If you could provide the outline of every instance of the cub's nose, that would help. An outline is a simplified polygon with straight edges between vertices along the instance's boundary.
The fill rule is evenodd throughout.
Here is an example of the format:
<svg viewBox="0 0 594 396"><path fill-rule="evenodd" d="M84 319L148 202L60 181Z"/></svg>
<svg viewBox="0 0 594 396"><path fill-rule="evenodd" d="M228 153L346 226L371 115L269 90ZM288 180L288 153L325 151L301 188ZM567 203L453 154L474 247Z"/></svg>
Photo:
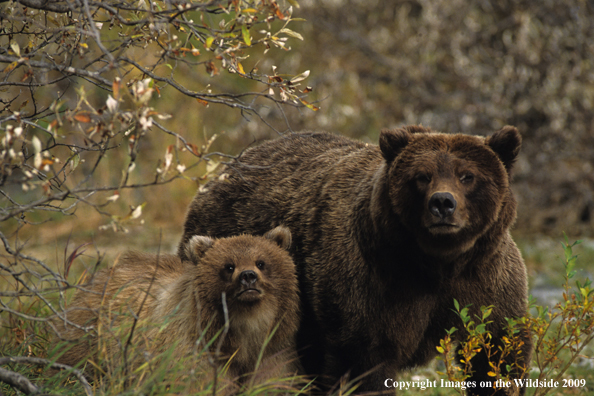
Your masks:
<svg viewBox="0 0 594 396"><path fill-rule="evenodd" d="M245 285L246 286L250 286L254 284L257 281L258 277L256 273L254 271L250 270L245 270L240 273L239 277L241 284Z"/></svg>
<svg viewBox="0 0 594 396"><path fill-rule="evenodd" d="M429 210L432 215L443 219L447 217L452 215L455 211L457 203L454 197L451 193L447 192L437 192L432 195L429 201L428 206Z"/></svg>

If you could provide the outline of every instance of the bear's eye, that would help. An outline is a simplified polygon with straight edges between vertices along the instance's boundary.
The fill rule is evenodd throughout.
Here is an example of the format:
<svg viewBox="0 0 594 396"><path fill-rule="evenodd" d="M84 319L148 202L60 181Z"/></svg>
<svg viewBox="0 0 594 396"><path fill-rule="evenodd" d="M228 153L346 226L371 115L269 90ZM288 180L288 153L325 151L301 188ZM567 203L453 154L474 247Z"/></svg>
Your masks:
<svg viewBox="0 0 594 396"><path fill-rule="evenodd" d="M427 183L431 182L431 176L427 174L423 173L420 173L415 176L416 181L423 183Z"/></svg>
<svg viewBox="0 0 594 396"><path fill-rule="evenodd" d="M474 175L470 173L466 173L468 174L465 174L460 177L460 181L465 184L472 182L474 179Z"/></svg>
<svg viewBox="0 0 594 396"><path fill-rule="evenodd" d="M230 263L226 263L224 268L226 272L233 273L235 269L235 265Z"/></svg>
<svg viewBox="0 0 594 396"><path fill-rule="evenodd" d="M256 267L261 270L265 267L265 265L264 261L260 260L259 259L256 263Z"/></svg>

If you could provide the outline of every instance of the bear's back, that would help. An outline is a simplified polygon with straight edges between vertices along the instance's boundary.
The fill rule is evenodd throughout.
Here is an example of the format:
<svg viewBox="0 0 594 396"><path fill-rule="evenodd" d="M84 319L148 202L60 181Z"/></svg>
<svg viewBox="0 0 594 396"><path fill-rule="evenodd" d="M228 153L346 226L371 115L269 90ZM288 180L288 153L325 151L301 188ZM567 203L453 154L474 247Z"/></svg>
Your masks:
<svg viewBox="0 0 594 396"><path fill-rule="evenodd" d="M250 149L238 158L238 167L227 168L224 172L228 174L234 183L242 183L253 188L257 186L249 180L253 178L264 188L273 188L278 187L278 183L289 182L291 178L297 178L297 181L306 181L314 177L320 177L332 168L336 169L339 162L351 162L350 158L354 156L368 156L371 152L373 157L378 158L382 157L376 145L365 144L342 136L324 132L303 132L289 134L277 139L271 140Z"/></svg>
<svg viewBox="0 0 594 396"><path fill-rule="evenodd" d="M249 149L241 157L241 162L246 162L257 161L262 165L267 165L276 163L284 159L294 157L306 160L313 158L322 154L327 155L333 153L342 154L365 147L365 144L346 137L324 132L300 132L285 135L277 139L270 140L260 145Z"/></svg>
<svg viewBox="0 0 594 396"><path fill-rule="evenodd" d="M314 185L321 185L325 180L333 178L331 173L340 171L345 177L333 177L347 181L357 182L355 173L368 171L367 163L381 161L381 154L377 145L363 143L344 137L324 132L302 132L289 134L249 149L238 158L236 163L226 167L222 172L226 180L214 180L209 183L202 192L198 192L190 205L184 226L185 232L178 252L181 257L186 257L183 248L191 235L202 234L217 237L226 237L243 233L262 234L272 226L284 223L288 216L287 212L294 202L303 199L302 195L309 196L309 191L315 191Z"/></svg>

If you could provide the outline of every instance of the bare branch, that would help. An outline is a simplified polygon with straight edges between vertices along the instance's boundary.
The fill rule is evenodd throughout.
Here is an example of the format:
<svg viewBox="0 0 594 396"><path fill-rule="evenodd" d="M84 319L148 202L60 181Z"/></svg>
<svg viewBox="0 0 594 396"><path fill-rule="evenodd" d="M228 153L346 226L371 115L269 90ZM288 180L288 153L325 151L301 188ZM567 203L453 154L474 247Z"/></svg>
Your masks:
<svg viewBox="0 0 594 396"><path fill-rule="evenodd" d="M72 10L71 6L66 1L54 0L16 0L20 3L28 7L43 10L61 13L64 13Z"/></svg>
<svg viewBox="0 0 594 396"><path fill-rule="evenodd" d="M38 393L39 389L24 376L18 373L11 371L5 369L0 367L0 381L1 381L22 392L28 395Z"/></svg>
<svg viewBox="0 0 594 396"><path fill-rule="evenodd" d="M92 396L93 394L91 387L81 371L70 366L59 363L53 362L47 359L35 357L2 357L0 360L0 365L13 364L32 364L49 367L62 370L68 370L77 377L84 389L87 396ZM11 378L16 378L23 382L28 388L27 390L17 388L27 394L38 393L38 389L24 377L19 374L0 368L0 379L4 382L11 384L4 380L3 373L9 373ZM31 393L27 393L27 391L34 388L35 389ZM28 387L30 384L33 388Z"/></svg>
<svg viewBox="0 0 594 396"><path fill-rule="evenodd" d="M20 58L12 56L0 55L0 62L10 63L14 63L16 67L24 65L34 68L43 69L47 71L57 71L71 75L75 75L81 77L86 77L96 81L102 84L104 89L111 91L110 87L112 83L112 81L102 77L100 73L72 67L72 66L59 65L54 63L50 63L31 60L27 58ZM3 85L12 85L6 83Z"/></svg>

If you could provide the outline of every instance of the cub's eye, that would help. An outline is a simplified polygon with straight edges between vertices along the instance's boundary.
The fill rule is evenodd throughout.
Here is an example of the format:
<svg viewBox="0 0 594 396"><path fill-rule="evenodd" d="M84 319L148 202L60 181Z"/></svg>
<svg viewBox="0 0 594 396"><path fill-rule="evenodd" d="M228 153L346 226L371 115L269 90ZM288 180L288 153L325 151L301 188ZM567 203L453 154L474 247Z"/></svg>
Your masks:
<svg viewBox="0 0 594 396"><path fill-rule="evenodd" d="M259 260L256 263L256 267L261 270L265 267L265 263L263 261Z"/></svg>
<svg viewBox="0 0 594 396"><path fill-rule="evenodd" d="M460 181L465 184L470 183L474 180L474 175L470 173L466 173L468 174L465 174L460 177Z"/></svg>
<svg viewBox="0 0 594 396"><path fill-rule="evenodd" d="M420 173L415 176L416 181L422 183L427 183L431 182L431 176L427 174L423 173Z"/></svg>
<svg viewBox="0 0 594 396"><path fill-rule="evenodd" d="M225 268L224 266L225 271L230 272L228 273L233 273L235 269L235 265L233 264L227 263L229 264L225 264Z"/></svg>

